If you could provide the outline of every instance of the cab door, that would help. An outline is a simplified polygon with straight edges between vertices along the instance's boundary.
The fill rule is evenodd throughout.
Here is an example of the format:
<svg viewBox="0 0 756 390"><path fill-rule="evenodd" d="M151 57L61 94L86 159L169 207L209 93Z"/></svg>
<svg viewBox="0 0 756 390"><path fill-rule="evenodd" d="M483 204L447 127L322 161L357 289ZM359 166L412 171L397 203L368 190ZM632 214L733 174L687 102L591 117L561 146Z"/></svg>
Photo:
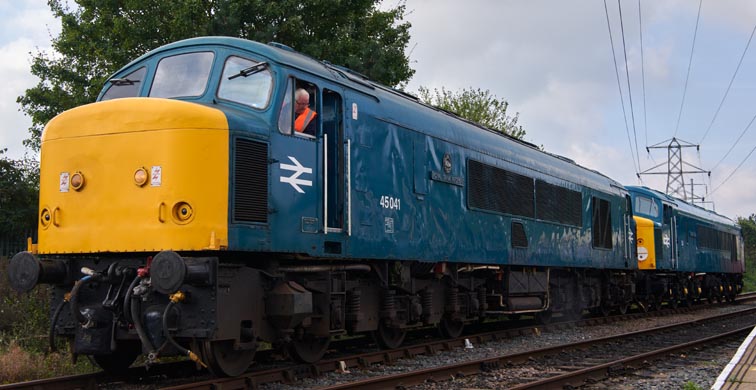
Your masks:
<svg viewBox="0 0 756 390"><path fill-rule="evenodd" d="M320 112L320 91L317 84L292 77L285 79L285 90L276 114L275 130L271 132L270 170L271 174L270 186L271 190L270 203L270 232L271 250L284 253L304 253L316 256L322 254L323 213L322 208L323 186L322 182L323 166L322 146L319 137L321 123L319 115L315 115L311 127L297 130L296 126L297 112L306 107L316 113ZM306 90L308 97L301 96L298 100L304 100L305 105L297 106L297 90Z"/></svg>
<svg viewBox="0 0 756 390"><path fill-rule="evenodd" d="M273 236L274 249L285 252L308 253L312 255L344 254L345 241L350 232L348 223L349 185L349 141L345 139L343 99L339 91L301 79L289 78L278 118L278 131L273 133L271 144L275 145L272 154L272 195L273 215L271 229ZM316 113L311 126L303 129L298 112L304 107L295 106L298 99L307 102L300 90L305 90L309 99L308 108Z"/></svg>
<svg viewBox="0 0 756 390"><path fill-rule="evenodd" d="M663 267L665 269L675 270L678 268L677 249L678 242L677 235L677 219L672 205L668 204L663 204L662 242L663 259L665 260Z"/></svg>
<svg viewBox="0 0 756 390"><path fill-rule="evenodd" d="M323 165L324 169L323 180L323 208L324 214L323 219L324 223L323 234L332 236L327 239L333 239L335 234L348 234L348 185L350 150L350 143L345 137L343 99L341 93L324 87L322 95L322 127L323 133L321 141L323 152Z"/></svg>

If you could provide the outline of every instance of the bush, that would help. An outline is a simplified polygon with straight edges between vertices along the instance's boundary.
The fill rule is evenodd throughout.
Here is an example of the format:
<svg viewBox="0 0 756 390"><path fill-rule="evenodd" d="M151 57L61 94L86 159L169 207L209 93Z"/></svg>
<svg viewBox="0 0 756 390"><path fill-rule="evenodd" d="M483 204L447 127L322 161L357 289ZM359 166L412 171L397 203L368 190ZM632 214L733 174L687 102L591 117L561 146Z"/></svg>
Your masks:
<svg viewBox="0 0 756 390"><path fill-rule="evenodd" d="M12 340L9 345L0 348L0 383L6 384L65 375L79 374L97 371L86 359L82 359L74 365L69 354L63 353L55 353L47 354L32 352L24 348Z"/></svg>
<svg viewBox="0 0 756 390"><path fill-rule="evenodd" d="M0 257L0 293L0 383L9 383L89 372L93 372L96 368L86 359L82 359L76 364L72 363L70 353L48 353L49 348L48 341L50 307L49 302L50 292L48 286L38 286L29 293L19 294L10 287L7 278L8 259ZM58 348L64 347L61 339Z"/></svg>
<svg viewBox="0 0 756 390"><path fill-rule="evenodd" d="M43 335L47 333L49 322L50 305L49 300L50 295L49 286L38 286L29 293L19 294L10 287L6 277L0 277L0 332L22 338L26 338L32 335ZM0 261L0 275L7 275L8 260Z"/></svg>

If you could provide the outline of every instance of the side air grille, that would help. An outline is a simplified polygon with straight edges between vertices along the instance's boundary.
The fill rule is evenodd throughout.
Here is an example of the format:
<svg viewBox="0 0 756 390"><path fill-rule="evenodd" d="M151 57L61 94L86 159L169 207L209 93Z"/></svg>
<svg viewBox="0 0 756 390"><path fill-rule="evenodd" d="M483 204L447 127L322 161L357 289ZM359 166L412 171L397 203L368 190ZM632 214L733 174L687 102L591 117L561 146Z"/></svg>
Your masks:
<svg viewBox="0 0 756 390"><path fill-rule="evenodd" d="M468 198L469 206L479 209L525 217L534 217L534 182L532 178L484 164L473 160L469 160L468 167Z"/></svg>
<svg viewBox="0 0 756 390"><path fill-rule="evenodd" d="M519 248L528 248L528 243L527 236L523 224L518 222L512 222L511 226L511 230L512 234L511 241L512 247Z"/></svg>
<svg viewBox="0 0 756 390"><path fill-rule="evenodd" d="M235 140L235 154L233 179L234 183L233 200L234 198L232 221L237 222L250 222L267 223L268 219L268 148L267 144L239 138Z"/></svg>
<svg viewBox="0 0 756 390"><path fill-rule="evenodd" d="M542 220L582 227L582 196L581 192L572 190L537 180L536 183L536 217Z"/></svg>

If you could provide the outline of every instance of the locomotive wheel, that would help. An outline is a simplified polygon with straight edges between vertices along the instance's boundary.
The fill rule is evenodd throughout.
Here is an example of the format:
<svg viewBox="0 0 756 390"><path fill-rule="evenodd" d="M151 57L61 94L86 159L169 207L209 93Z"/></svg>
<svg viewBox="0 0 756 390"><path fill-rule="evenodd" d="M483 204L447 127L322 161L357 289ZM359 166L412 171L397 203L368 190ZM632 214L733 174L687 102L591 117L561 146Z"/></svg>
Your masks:
<svg viewBox="0 0 756 390"><path fill-rule="evenodd" d="M618 310L619 314L623 315L627 314L630 304L629 302L623 302L618 306Z"/></svg>
<svg viewBox="0 0 756 390"><path fill-rule="evenodd" d="M603 317L607 317L610 316L612 308L608 303L602 303L599 308L599 312Z"/></svg>
<svg viewBox="0 0 756 390"><path fill-rule="evenodd" d="M655 298L654 304L655 310L662 310L662 306L664 301L664 299L661 295Z"/></svg>
<svg viewBox="0 0 756 390"><path fill-rule="evenodd" d="M649 312L651 308L650 305L650 301L649 297L647 297L643 299L640 299L637 301L637 305L641 312L645 313Z"/></svg>
<svg viewBox="0 0 756 390"><path fill-rule="evenodd" d="M327 350L330 343L330 337L319 337L306 334L299 338L292 339L288 349L291 357L300 362L307 363L313 363L318 361L323 357Z"/></svg>
<svg viewBox="0 0 756 390"><path fill-rule="evenodd" d="M659 310L660 306L661 298L657 298L657 297L653 295L648 295L644 301L644 304L647 308L649 312L655 311Z"/></svg>
<svg viewBox="0 0 756 390"><path fill-rule="evenodd" d="M130 366L141 353L141 345L137 342L118 342L116 351L114 353L106 355L94 355L92 357L96 364L105 371L111 374L120 374L125 373Z"/></svg>
<svg viewBox="0 0 756 390"><path fill-rule="evenodd" d="M550 323L552 319L553 315L553 313L551 309L535 313L534 319L540 324L545 325Z"/></svg>
<svg viewBox="0 0 756 390"><path fill-rule="evenodd" d="M678 297L674 296L667 301L669 306L673 309L677 309L679 305Z"/></svg>
<svg viewBox="0 0 756 390"><path fill-rule="evenodd" d="M446 338L455 338L459 337L462 333L464 329L464 322L460 321L456 321L444 316L438 325L439 330L442 336Z"/></svg>
<svg viewBox="0 0 756 390"><path fill-rule="evenodd" d="M372 332L375 342L383 349L394 349L399 347L404 341L406 334L406 330L386 326L382 320L378 327L378 329Z"/></svg>
<svg viewBox="0 0 756 390"><path fill-rule="evenodd" d="M206 341L201 344L201 351L204 362L207 364L212 373L218 376L237 376L243 373L252 364L256 350L254 349L234 350L234 340L222 340L220 341Z"/></svg>

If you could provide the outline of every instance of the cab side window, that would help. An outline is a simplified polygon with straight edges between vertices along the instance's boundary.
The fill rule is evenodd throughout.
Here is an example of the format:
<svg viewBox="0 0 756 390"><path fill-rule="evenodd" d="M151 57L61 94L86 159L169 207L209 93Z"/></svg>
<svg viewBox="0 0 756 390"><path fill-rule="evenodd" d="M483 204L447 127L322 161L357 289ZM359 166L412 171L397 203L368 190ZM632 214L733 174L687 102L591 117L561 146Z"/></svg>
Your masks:
<svg viewBox="0 0 756 390"><path fill-rule="evenodd" d="M306 137L314 137L316 136L320 121L319 115L315 109L318 95L318 90L316 85L301 80L289 79L287 83L285 95L282 103L278 121L279 132L286 134L291 134Z"/></svg>

